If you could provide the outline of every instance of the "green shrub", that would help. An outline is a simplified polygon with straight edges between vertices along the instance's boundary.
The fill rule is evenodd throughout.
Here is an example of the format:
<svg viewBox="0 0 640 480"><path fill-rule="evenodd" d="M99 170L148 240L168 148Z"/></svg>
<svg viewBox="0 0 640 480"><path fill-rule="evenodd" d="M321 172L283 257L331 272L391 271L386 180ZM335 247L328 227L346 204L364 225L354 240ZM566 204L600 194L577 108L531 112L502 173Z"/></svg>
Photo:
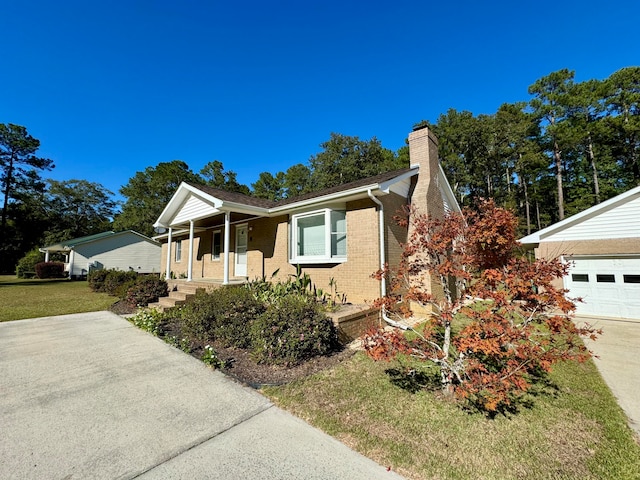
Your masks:
<svg viewBox="0 0 640 480"><path fill-rule="evenodd" d="M41 279L58 278L65 278L64 264L60 262L40 262L35 265L36 276Z"/></svg>
<svg viewBox="0 0 640 480"><path fill-rule="evenodd" d="M155 276L139 276L128 289L126 296L126 301L130 304L136 306L146 306L150 303L158 301L159 297L166 296L168 295L168 286L166 281Z"/></svg>
<svg viewBox="0 0 640 480"><path fill-rule="evenodd" d="M107 277L111 270L102 269L98 270L93 270L88 273L87 278L90 289L95 292L104 292L104 283Z"/></svg>
<svg viewBox="0 0 640 480"><path fill-rule="evenodd" d="M108 273L104 281L103 287L103 291L111 295L124 299L127 297L129 289L137 283L139 277L136 271L124 271L112 269L113 270L108 270Z"/></svg>
<svg viewBox="0 0 640 480"><path fill-rule="evenodd" d="M307 296L322 304L325 309L330 310L336 310L342 304L346 303L347 299L345 294L338 291L337 283L333 277L329 279L329 290L326 291L313 284L310 277L307 273L302 272L300 265L296 265L296 274L290 274L285 281L274 281L280 269L274 272L269 280L264 277L256 279L246 284L245 287L250 290L258 300L266 304L270 304L276 302L280 299L292 295L300 295Z"/></svg>
<svg viewBox="0 0 640 480"><path fill-rule="evenodd" d="M19 260L16 266L16 276L19 278L25 278L30 273L35 275L36 269L36 265L44 260L44 254L37 249L39 248L35 248L30 251L26 253L24 257Z"/></svg>
<svg viewBox="0 0 640 480"><path fill-rule="evenodd" d="M100 292L104 292L123 299L125 298L130 287L133 286L138 278L138 274L134 271L124 271L113 269L102 269L100 270L94 270L90 271L87 277L89 286L93 291Z"/></svg>
<svg viewBox="0 0 640 480"><path fill-rule="evenodd" d="M208 292L198 292L193 300L183 307L181 311L185 332L195 338L203 341L218 340L224 345L240 348L246 348L250 346L249 328L252 321L265 311L265 306L257 300L249 290L239 286L227 286Z"/></svg>
<svg viewBox="0 0 640 480"><path fill-rule="evenodd" d="M337 333L333 322L321 312L321 307L316 301L304 295L291 295L279 299L272 303L262 315L253 322L251 326L252 353L257 362L272 364L294 364L306 359L319 355L327 354L337 346Z"/></svg>

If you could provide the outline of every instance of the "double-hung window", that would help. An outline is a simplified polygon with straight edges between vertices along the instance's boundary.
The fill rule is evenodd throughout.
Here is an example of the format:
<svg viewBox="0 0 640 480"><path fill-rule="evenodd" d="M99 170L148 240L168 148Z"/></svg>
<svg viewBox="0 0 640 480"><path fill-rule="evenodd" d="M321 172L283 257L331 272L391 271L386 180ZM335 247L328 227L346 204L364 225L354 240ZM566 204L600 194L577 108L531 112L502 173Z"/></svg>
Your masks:
<svg viewBox="0 0 640 480"><path fill-rule="evenodd" d="M182 251L182 241L177 239L175 247L175 260L176 262L180 262L181 261Z"/></svg>
<svg viewBox="0 0 640 480"><path fill-rule="evenodd" d="M347 260L346 212L340 210L325 209L301 214L293 215L291 219L291 232L290 259L291 263L334 263L343 262Z"/></svg>
<svg viewBox="0 0 640 480"><path fill-rule="evenodd" d="M220 230L215 230L212 234L212 242L211 261L219 261L221 256L222 248L222 235Z"/></svg>

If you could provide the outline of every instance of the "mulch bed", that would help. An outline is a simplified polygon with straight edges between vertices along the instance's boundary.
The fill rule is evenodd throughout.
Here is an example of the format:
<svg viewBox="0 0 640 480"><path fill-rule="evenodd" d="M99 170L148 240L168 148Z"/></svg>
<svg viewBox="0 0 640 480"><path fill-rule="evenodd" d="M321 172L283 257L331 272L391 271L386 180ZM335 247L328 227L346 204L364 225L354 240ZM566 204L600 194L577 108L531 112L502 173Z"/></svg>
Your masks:
<svg viewBox="0 0 640 480"><path fill-rule="evenodd" d="M249 351L241 349L225 347L212 341L210 344L218 354L218 358L226 363L226 367L220 371L239 381L254 388L271 385L282 385L314 374L338 364L349 358L354 354L354 350L344 347L326 356L321 356L309 359L299 364L290 366L275 366L259 364L252 359ZM134 314L139 310L124 301L119 301L110 306L110 311L120 315ZM202 359L205 343L191 344L191 355L198 359ZM178 324L168 325L169 330L165 335L170 336L174 335L178 338L182 337Z"/></svg>
<svg viewBox="0 0 640 480"><path fill-rule="evenodd" d="M116 302L109 307L109 311L110 311L119 315L133 314L137 313L138 309L137 307L133 306L129 303L124 300L121 300Z"/></svg>
<svg viewBox="0 0 640 480"><path fill-rule="evenodd" d="M286 384L319 372L338 364L349 358L354 354L354 350L346 348L334 352L329 355L314 357L294 366L274 366L259 364L254 361L248 351L234 348L227 348L212 343L211 345L218 354L218 357L229 365L220 371L254 388L259 388L263 386ZM199 346L191 351L191 355L199 359L202 357L204 346Z"/></svg>

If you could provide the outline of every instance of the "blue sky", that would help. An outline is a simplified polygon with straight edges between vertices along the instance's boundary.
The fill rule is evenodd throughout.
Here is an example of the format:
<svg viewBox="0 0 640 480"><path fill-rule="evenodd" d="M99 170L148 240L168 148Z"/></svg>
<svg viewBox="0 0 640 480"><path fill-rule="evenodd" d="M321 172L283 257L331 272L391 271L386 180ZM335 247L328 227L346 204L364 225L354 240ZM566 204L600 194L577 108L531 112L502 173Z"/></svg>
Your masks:
<svg viewBox="0 0 640 480"><path fill-rule="evenodd" d="M493 114L502 103L528 100L527 87L539 78L561 68L576 70L576 81L605 78L622 67L640 64L640 44L637 33L640 5L636 0L507 2L351 1L149 1L0 1L2 14L0 72L0 123L22 124L42 143L38 154L55 160L56 168L43 176L60 180L79 178L100 183L115 193L137 172L164 161L182 159L196 172L208 161L219 160L245 184L254 183L262 170L274 173L309 159L333 131L366 139L376 136L385 147L395 150L402 146L413 124L423 119L434 121L449 108Z"/></svg>

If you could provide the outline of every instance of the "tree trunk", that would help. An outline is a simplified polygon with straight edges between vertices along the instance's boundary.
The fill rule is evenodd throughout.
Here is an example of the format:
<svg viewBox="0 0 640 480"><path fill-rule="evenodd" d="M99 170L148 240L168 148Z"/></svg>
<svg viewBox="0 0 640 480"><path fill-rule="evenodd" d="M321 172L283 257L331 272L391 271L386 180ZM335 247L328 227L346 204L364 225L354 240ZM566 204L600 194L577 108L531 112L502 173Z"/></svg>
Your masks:
<svg viewBox="0 0 640 480"><path fill-rule="evenodd" d="M531 230L530 209L530 204L528 194L528 190L527 185L525 180L521 177L521 180L523 187L525 199L525 210L526 214L527 230L527 234L531 234Z"/></svg>
<svg viewBox="0 0 640 480"><path fill-rule="evenodd" d="M449 354L451 339L451 322L445 322L443 346L442 347L442 352L443 356L440 370L441 378L442 390L444 394L449 396L453 394L453 375L449 363Z"/></svg>
<svg viewBox="0 0 640 480"><path fill-rule="evenodd" d="M1 220L0 227L0 244L4 245L6 224L8 212L8 202L11 191L11 186L13 179L14 159L14 155L9 156L9 163L6 169L6 175L4 189L4 197Z"/></svg>
<svg viewBox="0 0 640 480"><path fill-rule="evenodd" d="M541 228L540 214L539 203L536 199L536 206L537 222L538 230L541 230L542 226Z"/></svg>
<svg viewBox="0 0 640 480"><path fill-rule="evenodd" d="M595 157L593 151L593 145L590 133L587 138L588 144L588 153L593 173L594 191L595 200L596 204L600 204L600 195L598 174L596 164Z"/></svg>
<svg viewBox="0 0 640 480"><path fill-rule="evenodd" d="M556 170L557 193L558 207L558 213L560 221L564 219L564 206L563 185L562 172L563 170L561 153L557 142L554 138L554 150L553 154L555 162Z"/></svg>

